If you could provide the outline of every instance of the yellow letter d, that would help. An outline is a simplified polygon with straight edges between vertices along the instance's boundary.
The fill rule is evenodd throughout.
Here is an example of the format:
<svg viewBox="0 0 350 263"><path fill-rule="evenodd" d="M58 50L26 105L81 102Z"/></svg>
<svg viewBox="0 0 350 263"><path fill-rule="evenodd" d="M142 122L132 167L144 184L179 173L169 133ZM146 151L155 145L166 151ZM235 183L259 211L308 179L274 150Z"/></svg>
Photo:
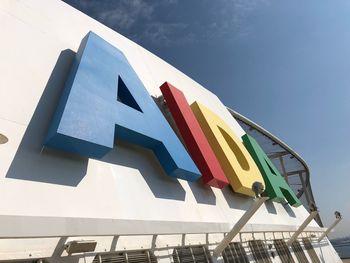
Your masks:
<svg viewBox="0 0 350 263"><path fill-rule="evenodd" d="M224 121L212 111L195 101L191 106L191 107L202 129L220 164L234 191L245 195L254 196L254 192L252 190L252 184L257 181L264 185L264 181L260 172L256 164L238 136L236 136Z"/></svg>

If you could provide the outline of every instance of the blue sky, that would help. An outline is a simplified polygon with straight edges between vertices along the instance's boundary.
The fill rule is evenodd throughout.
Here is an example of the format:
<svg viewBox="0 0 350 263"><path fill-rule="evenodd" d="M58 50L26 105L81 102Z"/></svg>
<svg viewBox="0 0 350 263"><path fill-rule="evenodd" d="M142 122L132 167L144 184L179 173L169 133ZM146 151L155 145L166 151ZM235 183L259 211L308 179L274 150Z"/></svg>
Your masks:
<svg viewBox="0 0 350 263"><path fill-rule="evenodd" d="M294 1L278 0L195 0L189 1L171 0L153 1L131 0L107 1L108 0L90 1L67 0L68 3L138 43L176 67L195 80L218 95L225 104L256 122L284 141L299 153L309 165L314 195L324 223L327 227L334 219L333 211L340 210L345 218L336 231L335 236L350 235L350 203L347 196L350 172L350 143L348 139L350 110L350 1L342 0L322 1L324 0Z"/></svg>

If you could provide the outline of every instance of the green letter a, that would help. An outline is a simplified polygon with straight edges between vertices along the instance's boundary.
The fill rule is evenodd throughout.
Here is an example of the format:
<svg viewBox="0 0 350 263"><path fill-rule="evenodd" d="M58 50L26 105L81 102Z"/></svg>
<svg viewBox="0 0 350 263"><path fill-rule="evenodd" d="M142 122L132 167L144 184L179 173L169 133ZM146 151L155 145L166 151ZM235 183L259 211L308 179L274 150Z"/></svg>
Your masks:
<svg viewBox="0 0 350 263"><path fill-rule="evenodd" d="M285 198L291 206L297 207L301 205L299 200L294 193L290 187L265 153L255 139L247 134L242 136L243 142L248 151L251 155L256 163L263 177L265 182L266 192L269 197L274 201L279 202L285 202Z"/></svg>

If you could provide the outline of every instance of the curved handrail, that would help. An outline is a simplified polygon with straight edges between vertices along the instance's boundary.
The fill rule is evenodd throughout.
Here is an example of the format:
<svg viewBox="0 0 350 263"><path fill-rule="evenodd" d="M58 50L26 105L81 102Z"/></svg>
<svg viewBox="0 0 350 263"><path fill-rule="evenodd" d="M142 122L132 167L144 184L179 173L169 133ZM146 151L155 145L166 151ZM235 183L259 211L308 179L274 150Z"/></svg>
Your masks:
<svg viewBox="0 0 350 263"><path fill-rule="evenodd" d="M314 205L316 203L315 202L310 183L310 171L304 159L299 155L289 146L277 137L259 125L242 115L228 107L227 106L228 111L232 114L234 118L238 119L246 124L251 127L258 131L265 136L280 146L300 162L304 167L306 176L305 179L305 187L308 188L310 196L309 196ZM304 187L303 186L298 194L297 192L297 197L299 198L303 195L305 191ZM323 225L319 216L318 216L317 220L318 222L321 226ZM311 205L313 204L309 204L309 206Z"/></svg>

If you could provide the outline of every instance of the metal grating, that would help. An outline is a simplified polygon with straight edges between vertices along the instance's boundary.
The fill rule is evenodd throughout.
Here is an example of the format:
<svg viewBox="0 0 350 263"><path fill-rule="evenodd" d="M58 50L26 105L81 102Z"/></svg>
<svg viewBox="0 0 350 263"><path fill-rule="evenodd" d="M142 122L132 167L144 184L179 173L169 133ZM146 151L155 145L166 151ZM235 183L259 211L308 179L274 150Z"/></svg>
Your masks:
<svg viewBox="0 0 350 263"><path fill-rule="evenodd" d="M250 249L252 252L255 262L260 263L272 263L269 254L263 241L261 240L252 240L248 242L249 244Z"/></svg>
<svg viewBox="0 0 350 263"><path fill-rule="evenodd" d="M308 263L308 261L302 248L299 242L297 240L292 243L292 247L293 251L297 258L299 263Z"/></svg>
<svg viewBox="0 0 350 263"><path fill-rule="evenodd" d="M278 254L280 258L282 263L295 263L295 262L288 247L286 243L283 239L277 239L275 240L274 241L274 245Z"/></svg>
<svg viewBox="0 0 350 263"><path fill-rule="evenodd" d="M302 240L305 248L307 251L309 255L312 262L313 263L320 263L320 261L313 247L309 238L303 238Z"/></svg>
<svg viewBox="0 0 350 263"><path fill-rule="evenodd" d="M212 263L211 256L207 247L205 246L187 246L189 247L184 247L174 248L173 255L173 257L174 263Z"/></svg>
<svg viewBox="0 0 350 263"><path fill-rule="evenodd" d="M232 242L226 247L222 254L225 263L249 263L249 261L246 253L241 243L239 242Z"/></svg>
<svg viewBox="0 0 350 263"><path fill-rule="evenodd" d="M157 259L154 254L150 251L149 250L145 250L143 251L133 251L117 252L104 254L100 254L96 255L93 261L93 263L157 263Z"/></svg>

